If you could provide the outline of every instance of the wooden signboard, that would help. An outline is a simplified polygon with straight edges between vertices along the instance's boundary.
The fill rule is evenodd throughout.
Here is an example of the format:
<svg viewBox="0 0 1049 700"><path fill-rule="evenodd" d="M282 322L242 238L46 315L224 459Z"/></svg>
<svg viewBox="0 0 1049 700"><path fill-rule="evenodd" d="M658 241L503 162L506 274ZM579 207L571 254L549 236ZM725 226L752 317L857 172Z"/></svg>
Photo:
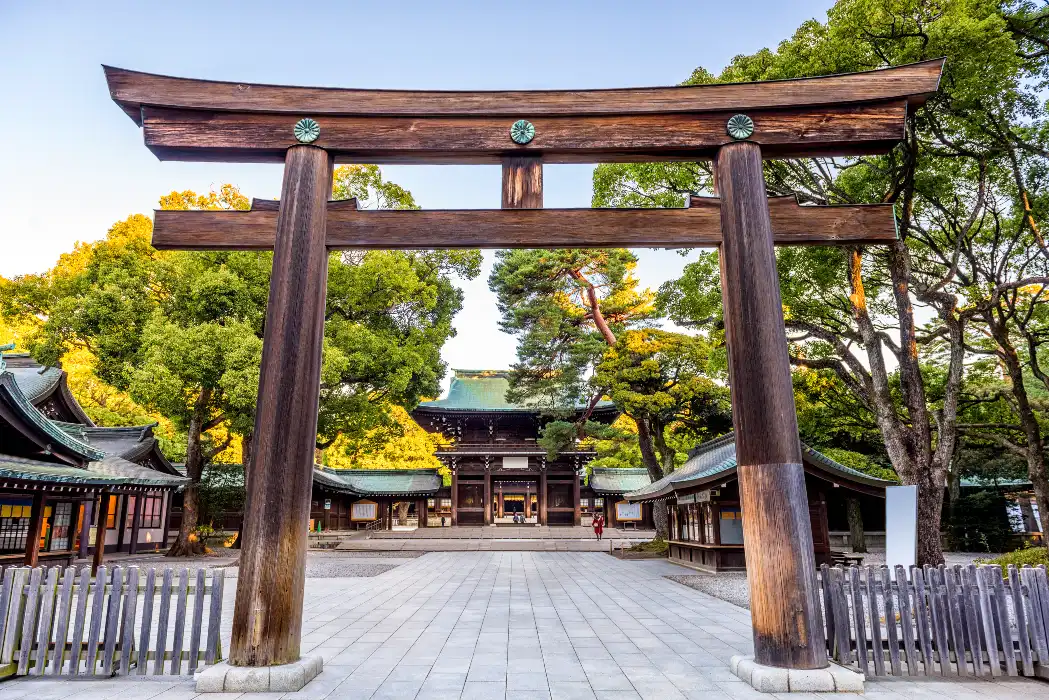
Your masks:
<svg viewBox="0 0 1049 700"><path fill-rule="evenodd" d="M625 501L616 502L616 520L623 522L638 521L642 520L642 509L640 503L632 503Z"/></svg>
<svg viewBox="0 0 1049 700"><path fill-rule="evenodd" d="M351 521L357 522L358 521L374 521L378 519L378 504L372 501L362 500L353 503L351 506Z"/></svg>

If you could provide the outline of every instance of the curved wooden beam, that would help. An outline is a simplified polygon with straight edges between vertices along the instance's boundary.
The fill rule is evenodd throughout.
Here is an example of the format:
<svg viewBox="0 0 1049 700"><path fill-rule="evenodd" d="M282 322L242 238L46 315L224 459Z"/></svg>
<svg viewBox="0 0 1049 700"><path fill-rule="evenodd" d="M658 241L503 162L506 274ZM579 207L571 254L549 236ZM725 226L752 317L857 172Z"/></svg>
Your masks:
<svg viewBox="0 0 1049 700"><path fill-rule="evenodd" d="M936 91L944 62L942 58L907 65L856 73L787 80L713 85L580 90L484 91L384 90L282 86L179 78L103 66L111 96L131 118L140 124L142 107L231 112L342 116L496 116L507 117L641 115L718 111L745 111L905 99L914 108Z"/></svg>

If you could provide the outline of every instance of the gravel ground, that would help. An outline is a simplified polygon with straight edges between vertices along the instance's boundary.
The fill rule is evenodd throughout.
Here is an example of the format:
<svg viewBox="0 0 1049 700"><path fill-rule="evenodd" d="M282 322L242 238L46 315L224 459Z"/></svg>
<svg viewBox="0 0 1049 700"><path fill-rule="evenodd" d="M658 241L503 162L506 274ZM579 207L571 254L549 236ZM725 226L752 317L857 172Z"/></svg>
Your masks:
<svg viewBox="0 0 1049 700"><path fill-rule="evenodd" d="M738 606L749 609L749 590L746 574L742 572L725 572L717 574L700 573L681 575L668 575L666 578L721 599ZM994 554L982 553L944 552L947 566L971 564L976 559L995 557ZM880 566L885 564L885 551L873 551L864 555L863 565Z"/></svg>
<svg viewBox="0 0 1049 700"><path fill-rule="evenodd" d="M341 550L337 552L323 552L311 551L308 556L331 556L349 558L380 558L413 559L425 554L428 552L408 550L403 551L393 550Z"/></svg>
<svg viewBox="0 0 1049 700"><path fill-rule="evenodd" d="M668 575L664 577L726 601L743 608L749 609L749 591L746 574L742 572L725 572L717 574Z"/></svg>

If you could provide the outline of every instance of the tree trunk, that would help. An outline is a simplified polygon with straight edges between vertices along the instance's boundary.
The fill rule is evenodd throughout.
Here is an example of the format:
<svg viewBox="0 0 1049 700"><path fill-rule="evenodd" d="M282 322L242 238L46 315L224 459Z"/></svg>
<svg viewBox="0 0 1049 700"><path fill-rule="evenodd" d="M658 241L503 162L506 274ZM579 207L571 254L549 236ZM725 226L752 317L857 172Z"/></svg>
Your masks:
<svg viewBox="0 0 1049 700"><path fill-rule="evenodd" d="M899 376L903 407L908 420L902 419L894 398L883 350L883 339L869 314L862 280L861 257L858 248L850 251L850 297L853 313L870 368L870 374L864 378L866 396L862 397L872 408L891 462L904 485L918 485L918 532L917 565L938 565L944 563L940 533L943 496L947 467L954 450L958 395L960 391L963 354L960 322L953 315L953 307L940 312L941 319L948 326L951 358L939 422L935 449L925 388L918 355L914 314L910 299L912 274L908 250L904 241L896 241L888 249L889 269L900 328Z"/></svg>
<svg viewBox="0 0 1049 700"><path fill-rule="evenodd" d="M1029 477L1032 483L1042 532L1045 533L1044 521L1049 510L1049 481L1046 474L1046 461L1040 426L1026 390L1024 371L1019 356L1012 343L1005 321L995 317L995 311L990 311L985 315L991 334L999 348L999 355L1002 359L1007 371L1011 385L1010 389L1015 401L1019 421L1025 437L1025 447L1017 451L1023 454L1027 462ZM1049 542L1043 536L1043 546L1049 546Z"/></svg>
<svg viewBox="0 0 1049 700"><path fill-rule="evenodd" d="M210 399L211 389L203 389L197 397L187 431L187 448L186 473L190 481L183 492L183 517L178 536L167 552L167 556L197 556L205 552L205 543L199 540L195 531L198 525L199 503L199 488L204 462L202 439L202 431L205 419L207 405Z"/></svg>
<svg viewBox="0 0 1049 700"><path fill-rule="evenodd" d="M408 524L409 502L405 501L402 501L397 503L398 511L398 524L401 526L405 526Z"/></svg>
<svg viewBox="0 0 1049 700"><path fill-rule="evenodd" d="M930 480L928 471L924 473L925 479L918 483L917 514L917 562L919 566L936 562L942 564L944 561L939 524L941 520L944 489L942 479L937 483Z"/></svg>
<svg viewBox="0 0 1049 700"><path fill-rule="evenodd" d="M850 530L850 544L853 552L858 553L867 553L863 520L861 506L859 499L854 497L850 497L846 499L847 516Z"/></svg>
<svg viewBox="0 0 1049 700"><path fill-rule="evenodd" d="M648 472L650 479L654 482L664 477L661 464L654 447L651 428L647 418L634 418L638 431L638 439L643 463ZM652 502L652 509L653 521L656 532L656 539L669 539L669 519L666 501L658 500Z"/></svg>
<svg viewBox="0 0 1049 700"><path fill-rule="evenodd" d="M244 490L246 495L248 483L248 473L252 448L253 434L250 432L242 436L242 465L244 485ZM230 545L230 549L240 550L242 547L243 524L247 517L246 510L247 506L246 497L241 508L241 526L234 537L233 541Z"/></svg>

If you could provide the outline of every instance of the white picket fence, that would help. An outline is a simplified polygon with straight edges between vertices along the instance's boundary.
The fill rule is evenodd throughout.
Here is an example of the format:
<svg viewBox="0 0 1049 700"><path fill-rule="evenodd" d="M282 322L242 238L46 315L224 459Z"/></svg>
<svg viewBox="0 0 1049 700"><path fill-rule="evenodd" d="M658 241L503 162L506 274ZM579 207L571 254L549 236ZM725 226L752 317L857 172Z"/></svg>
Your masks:
<svg viewBox="0 0 1049 700"><path fill-rule="evenodd" d="M220 635L224 569L197 569L192 577L188 569L141 570L137 567L101 567L93 577L88 568L8 568L4 573L0 596L0 678L15 675L91 676L192 674L202 663L209 665L222 659Z"/></svg>
<svg viewBox="0 0 1049 700"><path fill-rule="evenodd" d="M819 577L821 606L829 656L843 665L853 665L867 675L950 675L969 676L1036 675L1049 664L1049 583L1045 567L1007 567L991 566L912 567L908 572L898 565L892 572L886 567L830 567L822 565Z"/></svg>

